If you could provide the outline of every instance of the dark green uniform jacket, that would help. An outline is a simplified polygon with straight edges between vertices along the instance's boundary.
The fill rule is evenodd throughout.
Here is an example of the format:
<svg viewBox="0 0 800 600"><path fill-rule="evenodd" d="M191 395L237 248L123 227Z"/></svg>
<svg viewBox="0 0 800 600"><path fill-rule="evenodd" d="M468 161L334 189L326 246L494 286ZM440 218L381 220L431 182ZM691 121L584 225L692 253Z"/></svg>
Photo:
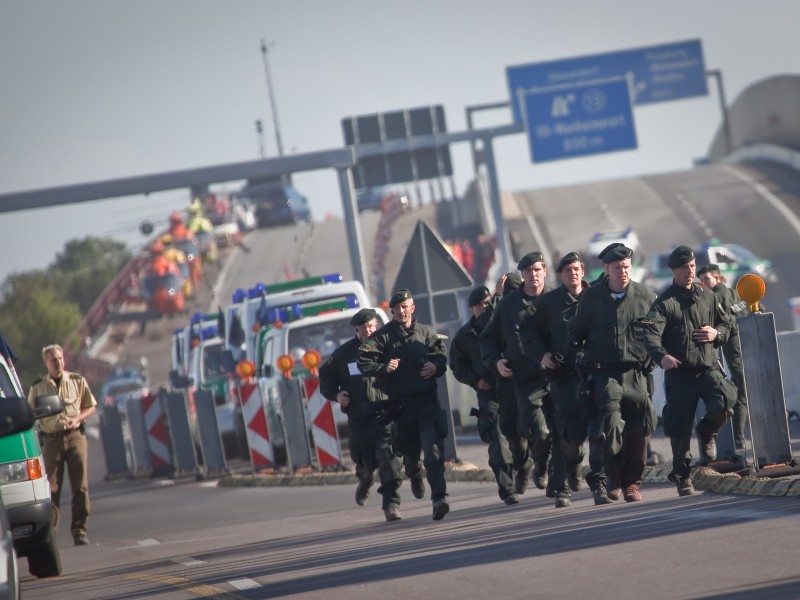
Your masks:
<svg viewBox="0 0 800 600"><path fill-rule="evenodd" d="M584 345L584 361L607 366L621 365L644 364L647 358L638 320L646 316L656 296L650 288L638 282L630 282L625 296L618 300L609 289L607 282L601 282L586 289L579 299L575 316L568 322L568 329L571 341L579 347Z"/></svg>
<svg viewBox="0 0 800 600"><path fill-rule="evenodd" d="M406 330L398 321L392 320L378 330L360 345L357 363L360 370L363 374L376 377L381 388L392 399L405 396L422 396L436 391L437 385L436 378L445 374L447 367L447 352L443 341L431 327L413 320L411 326ZM418 374L423 364L429 361L436 366L435 376L425 380ZM394 358L400 358L398 370L387 374L387 363Z"/></svg>
<svg viewBox="0 0 800 600"><path fill-rule="evenodd" d="M584 281L581 288L581 292L576 296L570 293L563 285L538 297L535 303L537 310L532 321L532 327L521 330L523 345L527 355L538 365L546 352L559 353L567 359L566 364L575 366L575 352L568 342L567 322L575 315L579 299L583 292L589 285Z"/></svg>
<svg viewBox="0 0 800 600"><path fill-rule="evenodd" d="M473 316L465 325L461 327L454 337L450 348L449 365L456 379L462 383L476 389L480 379L484 379L488 384L495 385L496 372L495 368L489 369L483 364L481 358L479 337L482 313L477 317Z"/></svg>
<svg viewBox="0 0 800 600"><path fill-rule="evenodd" d="M525 294L520 287L503 297L494 309L486 325L480 335L481 358L488 369L495 369L497 361L505 357L513 373L512 380L517 383L539 376L539 365L525 358L519 334L521 328L530 325L530 320L536 312L534 304L536 298ZM542 295L550 289L545 285Z"/></svg>
<svg viewBox="0 0 800 600"><path fill-rule="evenodd" d="M371 423L381 416L387 407L387 397L376 387L374 378L363 376L357 368L358 349L360 344L359 339L355 337L338 347L319 369L320 389L323 396L334 402L339 391L347 391L351 397L348 407L342 407L342 411L347 415L352 429Z"/></svg>
<svg viewBox="0 0 800 600"><path fill-rule="evenodd" d="M657 298L647 316L645 331L647 350L658 365L667 353L680 361L682 368L712 367L717 365L718 354L715 349L723 345L729 336L732 325L732 319L718 301L713 291L699 284L693 284L689 290L673 284ZM719 331L714 343L697 343L692 340L692 331L706 325L710 325Z"/></svg>

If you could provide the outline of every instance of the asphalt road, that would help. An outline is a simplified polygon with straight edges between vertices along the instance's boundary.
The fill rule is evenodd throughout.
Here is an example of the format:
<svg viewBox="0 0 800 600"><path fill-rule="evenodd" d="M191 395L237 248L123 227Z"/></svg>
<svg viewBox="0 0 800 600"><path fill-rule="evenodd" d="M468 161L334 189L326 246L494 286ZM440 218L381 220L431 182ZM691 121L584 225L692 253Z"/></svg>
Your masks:
<svg viewBox="0 0 800 600"><path fill-rule="evenodd" d="M59 537L64 574L59 578L39 580L26 575L21 580L24 598L68 597L74 600L152 598L167 600L203 597L223 599L301 598L339 599L380 598L574 597L661 598L797 598L800 594L794 551L800 518L796 497L768 498L707 493L680 499L671 485L645 485L641 503L595 507L587 489L576 494L571 508L557 509L538 489L527 492L518 506L507 507L499 501L492 483L451 483L448 487L452 510L442 522L431 522L430 501L413 499L407 484L401 488L403 521L385 524L378 500L374 495L363 508L354 505L352 485L298 487L220 488L212 481L152 480L92 482L91 546L72 547L65 529ZM472 445L465 453L484 451L482 445Z"/></svg>

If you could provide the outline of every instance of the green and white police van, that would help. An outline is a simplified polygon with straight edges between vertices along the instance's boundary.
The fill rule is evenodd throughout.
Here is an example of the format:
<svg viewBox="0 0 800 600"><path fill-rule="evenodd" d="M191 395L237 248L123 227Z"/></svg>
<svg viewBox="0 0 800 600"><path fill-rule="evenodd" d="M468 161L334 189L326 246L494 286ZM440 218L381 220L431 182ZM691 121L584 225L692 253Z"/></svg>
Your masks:
<svg viewBox="0 0 800 600"><path fill-rule="evenodd" d="M0 496L8 514L16 555L27 557L30 574L39 577L50 577L61 575L61 564L54 531L50 488L37 435L33 427L24 431L0 439ZM0 354L0 399L0 403L6 398L25 398L20 381L14 368L4 356ZM63 402L56 396L42 396L35 399L34 415L36 419L57 414L64 410Z"/></svg>

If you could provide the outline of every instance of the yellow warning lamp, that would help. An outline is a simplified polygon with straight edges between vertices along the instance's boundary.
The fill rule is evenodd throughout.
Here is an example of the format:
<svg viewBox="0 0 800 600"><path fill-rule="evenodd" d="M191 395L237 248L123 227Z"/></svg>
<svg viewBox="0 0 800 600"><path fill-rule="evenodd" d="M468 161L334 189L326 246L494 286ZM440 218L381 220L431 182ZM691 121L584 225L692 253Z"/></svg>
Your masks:
<svg viewBox="0 0 800 600"><path fill-rule="evenodd" d="M285 354L278 357L276 364L279 370L282 371L285 378L290 378L292 370L295 362L291 355Z"/></svg>
<svg viewBox="0 0 800 600"><path fill-rule="evenodd" d="M255 374L256 369L254 363L249 360L242 360L237 364L236 369L236 373L242 380L246 382L250 382Z"/></svg>
<svg viewBox="0 0 800 600"><path fill-rule="evenodd" d="M260 330L261 326L258 322L255 322L251 327L252 332L257 334Z"/></svg>
<svg viewBox="0 0 800 600"><path fill-rule="evenodd" d="M384 300L380 302L380 308L387 312L388 312L389 308L389 304L387 300Z"/></svg>
<svg viewBox="0 0 800 600"><path fill-rule="evenodd" d="M273 327L277 329L281 329L283 326L283 322L279 320L277 320L273 322Z"/></svg>
<svg viewBox="0 0 800 600"><path fill-rule="evenodd" d="M322 358L320 353L317 350L313 349L306 352L303 356L301 360L304 367L311 372L311 374L316 376L318 372L318 368L321 363Z"/></svg>
<svg viewBox="0 0 800 600"><path fill-rule="evenodd" d="M759 307L758 303L765 293L766 287L762 278L754 274L746 274L740 278L736 285L736 289L740 297L748 304L748 308L750 312L759 312Z"/></svg>

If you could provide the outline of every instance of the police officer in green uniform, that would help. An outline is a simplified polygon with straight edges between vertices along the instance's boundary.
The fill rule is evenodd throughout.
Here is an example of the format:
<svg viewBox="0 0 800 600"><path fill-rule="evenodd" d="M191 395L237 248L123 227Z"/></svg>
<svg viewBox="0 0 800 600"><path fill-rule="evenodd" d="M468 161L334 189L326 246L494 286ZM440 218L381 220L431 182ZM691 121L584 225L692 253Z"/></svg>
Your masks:
<svg viewBox="0 0 800 600"><path fill-rule="evenodd" d="M478 429L481 440L488 444L488 462L497 482L500 499L507 505L518 504L519 500L515 492L512 459L508 445L503 438L499 425L499 407L496 385L497 374L486 367L481 360L480 353L479 333L482 328L479 320L485 309L491 304L491 294L487 287L481 286L472 290L468 298L468 303L473 314L454 336L450 350L449 363L451 370L458 381L474 389L478 400Z"/></svg>
<svg viewBox="0 0 800 600"><path fill-rule="evenodd" d="M646 460L648 439L654 429L656 417L653 405L648 395L646 366L648 359L641 333L641 319L646 316L655 298L655 293L643 284L632 281L630 277L632 250L624 246L619 246L607 252L603 259L608 268L608 279L586 289L579 299L575 315L568 323L570 342L576 350L583 350L582 369L589 413L588 435L590 443L589 472L586 479L593 492L595 504L607 504L623 494L627 502L641 501L640 484Z"/></svg>
<svg viewBox="0 0 800 600"><path fill-rule="evenodd" d="M517 265L523 283L519 288L504 296L495 309L480 336L482 358L487 368L496 368L500 376L514 381L518 413L518 426L520 434L528 440L529 450L534 462L532 477L537 488L546 489L548 481L548 466L552 443L550 417L550 402L547 383L543 377L538 363L534 363L524 354L519 335L520 329L527 326L525 322L535 313L534 300L548 290L546 279L547 271L542 252L535 251L524 255Z"/></svg>
<svg viewBox="0 0 800 600"><path fill-rule="evenodd" d="M691 459L690 444L698 401L702 397L706 407L706 414L696 426L702 461L709 462L716 458L716 434L726 421L728 414L736 399L736 389L724 376L718 364L718 349L726 342L733 325L732 321L711 290L694 282L696 266L694 252L688 246L679 246L669 255L668 264L673 272L673 283L657 299L648 313L645 328L647 349L651 357L665 370L666 404L663 411L664 433L670 437L673 455L673 469L668 478L676 484L679 496L694 494L690 467Z"/></svg>
<svg viewBox="0 0 800 600"><path fill-rule="evenodd" d="M530 454L527 438L521 435L518 425L518 410L514 383L511 379L499 376L496 366L492 366L491 371L495 374L496 388L496 396L499 407L498 412L500 430L508 444L511 453L514 476L515 494L524 494L529 485L533 466L533 461ZM514 271L505 274L499 278L490 304L480 316L476 324L476 330L482 332L502 298L513 292L522 285L522 280L518 272Z"/></svg>
<svg viewBox="0 0 800 600"><path fill-rule="evenodd" d="M398 492L402 479L401 460L394 453L392 441L392 423L393 413L390 409L387 397L377 388L374 378L363 376L357 367L358 349L361 343L377 330L377 316L374 309L364 307L353 316L350 323L355 328L355 336L335 350L319 369L320 389L323 396L340 404L343 413L347 415L350 430L349 451L356 468L358 483L355 495L355 502L361 506L365 504L374 480L374 473L377 468L381 485L378 490L383 499L382 506L387 521L400 520L400 496Z"/></svg>
<svg viewBox="0 0 800 600"><path fill-rule="evenodd" d="M550 394L553 402L555 431L554 438L553 462L563 461L563 465L553 468L553 487L556 494L555 504L557 508L571 505L571 491L577 491L581 488L582 478L581 468L584 457L583 445L587 437L586 409L580 392L581 380L576 368L577 352L568 342L567 323L575 314L580 297L588 285L583 279L584 267L580 257L576 252L569 252L561 258L556 269L561 285L537 298L535 303L537 311L533 319L533 327L522 331L527 354L540 365L550 383Z"/></svg>
<svg viewBox="0 0 800 600"><path fill-rule="evenodd" d="M744 429L748 418L747 399L738 326L736 319L747 312L747 305L739 296L735 289L728 287L718 265L710 263L698 269L697 274L699 280L707 287L713 291L725 311L731 316L733 325L728 339L722 347L723 354L731 374L731 379L737 388L737 400L733 408L733 420L734 441L736 449L745 449Z"/></svg>
<svg viewBox="0 0 800 600"><path fill-rule="evenodd" d="M390 402L400 407L396 420L396 440L398 449L402 454L407 476L414 482L422 480L419 471L419 460L422 453L433 506L433 520L441 520L449 511L444 473L444 441L448 432L447 415L438 400L436 378L443 376L447 368L447 353L443 340L430 326L419 323L413 316L415 306L410 290L402 289L392 295L389 303L393 318L360 345L357 363L359 369L364 375L376 377L380 386L386 391Z"/></svg>
<svg viewBox="0 0 800 600"><path fill-rule="evenodd" d="M58 345L50 345L43 348L42 355L48 373L34 382L29 389L28 400L32 407L35 397L42 395L58 395L64 400L65 408L62 413L41 419L38 424L44 439L42 452L46 471L51 490L51 499L54 509L53 529L57 530L60 518L60 496L66 467L72 492L71 510L72 516L70 529L75 545L88 545L87 524L90 508L88 485L88 450L84 422L96 409L97 403L85 379L79 374L66 371L64 367L63 349Z"/></svg>

